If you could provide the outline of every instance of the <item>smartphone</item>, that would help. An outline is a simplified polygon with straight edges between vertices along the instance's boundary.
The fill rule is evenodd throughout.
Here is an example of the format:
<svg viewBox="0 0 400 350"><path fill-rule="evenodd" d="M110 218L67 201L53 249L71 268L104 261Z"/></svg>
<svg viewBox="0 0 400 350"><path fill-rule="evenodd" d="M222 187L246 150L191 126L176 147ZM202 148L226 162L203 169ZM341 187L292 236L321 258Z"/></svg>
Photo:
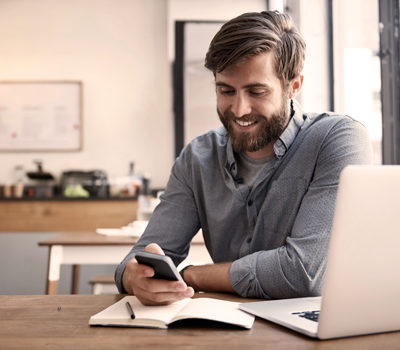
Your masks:
<svg viewBox="0 0 400 350"><path fill-rule="evenodd" d="M169 280L176 281L183 281L183 280L172 260L170 257L153 253L145 252L144 251L136 253L135 257L139 264L143 264L149 266L153 268L155 272L154 278Z"/></svg>

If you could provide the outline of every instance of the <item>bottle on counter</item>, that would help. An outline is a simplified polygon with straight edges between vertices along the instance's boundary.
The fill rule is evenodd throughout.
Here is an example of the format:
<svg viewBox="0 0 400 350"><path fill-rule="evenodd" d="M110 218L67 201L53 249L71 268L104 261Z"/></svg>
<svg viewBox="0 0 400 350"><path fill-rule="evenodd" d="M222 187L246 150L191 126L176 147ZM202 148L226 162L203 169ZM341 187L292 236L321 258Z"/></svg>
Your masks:
<svg viewBox="0 0 400 350"><path fill-rule="evenodd" d="M110 180L110 193L112 197L135 197L139 195L140 188L142 187L143 179L140 175L135 173L135 169L134 162L129 162L129 170L127 176L120 176Z"/></svg>
<svg viewBox="0 0 400 350"><path fill-rule="evenodd" d="M13 185L13 189L12 191L13 197L18 198L22 198L24 195L24 185L26 181L24 165L17 165L14 167L14 171L13 178L14 178Z"/></svg>
<svg viewBox="0 0 400 350"><path fill-rule="evenodd" d="M140 193L141 189L143 185L144 179L143 177L135 173L135 166L134 162L130 162L129 165L129 174L128 172L129 183L128 187L129 187L128 191L130 196L138 196Z"/></svg>
<svg viewBox="0 0 400 350"><path fill-rule="evenodd" d="M155 198L151 193L150 186L150 176L148 175L143 177L143 183L139 193L138 199L137 220L144 221L148 221L150 218L155 208L159 202L159 197Z"/></svg>

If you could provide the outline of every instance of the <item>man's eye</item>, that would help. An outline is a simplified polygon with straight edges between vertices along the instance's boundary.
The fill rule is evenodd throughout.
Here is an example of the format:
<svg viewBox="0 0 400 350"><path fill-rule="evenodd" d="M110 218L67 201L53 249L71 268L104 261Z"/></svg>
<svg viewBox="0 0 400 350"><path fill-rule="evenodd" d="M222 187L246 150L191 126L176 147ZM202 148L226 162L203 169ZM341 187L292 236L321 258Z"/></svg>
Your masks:
<svg viewBox="0 0 400 350"><path fill-rule="evenodd" d="M249 93L254 96L261 96L266 94L266 91L264 90L250 90Z"/></svg>
<svg viewBox="0 0 400 350"><path fill-rule="evenodd" d="M220 94L225 95L230 95L234 94L235 91L231 89L221 89L219 90Z"/></svg>

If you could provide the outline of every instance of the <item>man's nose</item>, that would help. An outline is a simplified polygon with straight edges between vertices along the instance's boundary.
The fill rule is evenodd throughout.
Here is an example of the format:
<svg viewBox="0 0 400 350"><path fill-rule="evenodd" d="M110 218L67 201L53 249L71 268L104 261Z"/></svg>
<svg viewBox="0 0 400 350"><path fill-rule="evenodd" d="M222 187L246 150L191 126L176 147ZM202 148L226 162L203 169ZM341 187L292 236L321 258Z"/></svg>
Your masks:
<svg viewBox="0 0 400 350"><path fill-rule="evenodd" d="M231 107L233 114L237 117L241 117L245 115L251 114L251 106L247 98L244 96L237 94L234 98L234 100L232 104L232 109Z"/></svg>

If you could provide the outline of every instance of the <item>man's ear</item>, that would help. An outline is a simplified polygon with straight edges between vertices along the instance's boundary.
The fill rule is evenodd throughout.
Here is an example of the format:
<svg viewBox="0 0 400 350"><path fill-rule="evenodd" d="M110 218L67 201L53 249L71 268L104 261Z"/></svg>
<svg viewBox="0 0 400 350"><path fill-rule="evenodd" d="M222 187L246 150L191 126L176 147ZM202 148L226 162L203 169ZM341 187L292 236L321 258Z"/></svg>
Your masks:
<svg viewBox="0 0 400 350"><path fill-rule="evenodd" d="M291 99L295 97L301 90L303 83L304 77L303 75L299 75L293 79L292 80L290 83L289 92L289 98Z"/></svg>

